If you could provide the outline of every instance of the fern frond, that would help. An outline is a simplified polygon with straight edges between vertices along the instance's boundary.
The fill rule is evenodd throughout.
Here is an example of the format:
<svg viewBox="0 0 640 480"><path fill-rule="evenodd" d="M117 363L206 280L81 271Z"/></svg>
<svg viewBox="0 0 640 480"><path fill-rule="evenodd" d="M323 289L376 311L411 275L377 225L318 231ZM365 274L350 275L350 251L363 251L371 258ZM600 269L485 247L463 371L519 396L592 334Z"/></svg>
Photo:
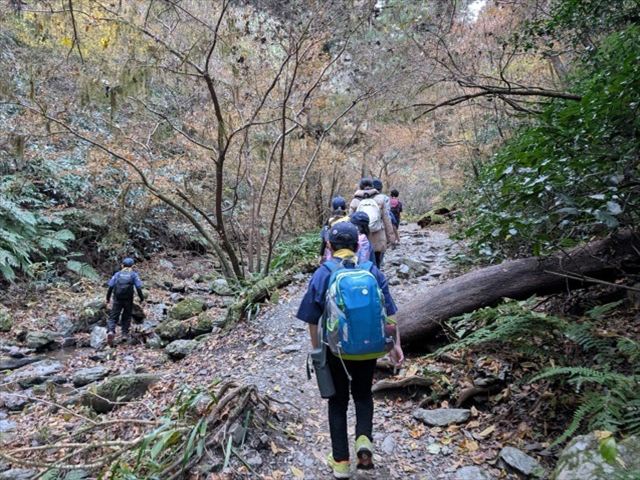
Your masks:
<svg viewBox="0 0 640 480"><path fill-rule="evenodd" d="M587 416L601 409L603 404L602 396L595 394L589 394L584 396L581 404L574 413L571 422L564 432L552 444L552 446L556 446L564 442L576 433Z"/></svg>
<svg viewBox="0 0 640 480"><path fill-rule="evenodd" d="M532 383L540 380L557 376L569 376L571 382L588 383L594 383L602 385L621 383L623 384L632 383L635 378L614 372L597 370L586 367L554 367L545 370L531 379Z"/></svg>
<svg viewBox="0 0 640 480"><path fill-rule="evenodd" d="M586 312L586 315L593 320L600 320L604 318L607 314L614 310L623 303L623 299L618 301L602 305L599 305L593 308Z"/></svg>

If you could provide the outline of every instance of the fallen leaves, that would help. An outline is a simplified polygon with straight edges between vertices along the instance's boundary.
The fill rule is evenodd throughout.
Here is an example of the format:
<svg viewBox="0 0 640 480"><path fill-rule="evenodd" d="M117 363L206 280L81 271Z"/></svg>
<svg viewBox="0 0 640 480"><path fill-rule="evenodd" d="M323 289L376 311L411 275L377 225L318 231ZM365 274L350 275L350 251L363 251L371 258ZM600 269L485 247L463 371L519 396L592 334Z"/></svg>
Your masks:
<svg viewBox="0 0 640 480"><path fill-rule="evenodd" d="M294 466L290 466L290 470L294 477L298 479L303 480L305 476L303 471Z"/></svg>

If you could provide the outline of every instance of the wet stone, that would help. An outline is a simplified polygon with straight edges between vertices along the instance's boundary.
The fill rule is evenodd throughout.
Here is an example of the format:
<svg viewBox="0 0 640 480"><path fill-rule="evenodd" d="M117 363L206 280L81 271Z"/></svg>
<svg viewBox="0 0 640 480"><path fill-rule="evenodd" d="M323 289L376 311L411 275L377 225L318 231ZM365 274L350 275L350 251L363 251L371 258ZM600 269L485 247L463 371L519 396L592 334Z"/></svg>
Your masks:
<svg viewBox="0 0 640 480"><path fill-rule="evenodd" d="M17 383L23 388L28 388L31 386L43 383L48 380L64 368L60 362L52 360L43 360L20 368L8 375L2 380L6 383Z"/></svg>

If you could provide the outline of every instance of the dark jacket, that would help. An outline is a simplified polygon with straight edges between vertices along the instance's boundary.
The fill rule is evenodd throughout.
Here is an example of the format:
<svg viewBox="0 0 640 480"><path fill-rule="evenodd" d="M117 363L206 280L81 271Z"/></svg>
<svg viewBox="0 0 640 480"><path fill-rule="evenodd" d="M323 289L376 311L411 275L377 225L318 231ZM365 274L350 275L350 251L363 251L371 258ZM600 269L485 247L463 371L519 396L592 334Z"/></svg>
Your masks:
<svg viewBox="0 0 640 480"><path fill-rule="evenodd" d="M131 272L134 286L138 294L140 301L144 300L142 289L143 285L137 273L130 268L126 267L119 271L115 273L109 281L108 284L108 288L106 300L109 302L114 289L116 285L118 279L121 273L125 271L127 272ZM133 296L130 300L133 301Z"/></svg>

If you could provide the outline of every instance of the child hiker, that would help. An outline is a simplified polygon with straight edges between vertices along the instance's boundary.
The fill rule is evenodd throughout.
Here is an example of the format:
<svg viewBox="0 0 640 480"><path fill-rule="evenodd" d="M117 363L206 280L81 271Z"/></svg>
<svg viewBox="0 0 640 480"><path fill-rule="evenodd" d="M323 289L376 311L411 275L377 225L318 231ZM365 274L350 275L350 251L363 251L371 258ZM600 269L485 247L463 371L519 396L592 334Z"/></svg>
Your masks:
<svg viewBox="0 0 640 480"><path fill-rule="evenodd" d="M351 222L358 228L358 248L357 250L358 264L361 264L367 261L375 262L375 256L369 240L370 231L369 230L369 216L364 212L353 212L350 217Z"/></svg>
<svg viewBox="0 0 640 480"><path fill-rule="evenodd" d="M390 210L393 217L392 222L396 236L397 241L399 242L399 236L398 231L401 219L401 214L403 210L403 206L401 201L399 199L399 191L396 189L392 189L390 193L391 197L390 202Z"/></svg>
<svg viewBox="0 0 640 480"><path fill-rule="evenodd" d="M356 433L355 452L357 456L357 469L374 469L372 434L374 404L371 390L376 359L388 352L390 359L398 366L404 359L398 333L390 316L396 313L397 309L389 291L387 282L383 274L369 261L357 267L358 229L350 222L340 222L329 228L328 245L334 257L318 268L312 277L297 313L297 318L309 324L311 343L314 351L326 346L326 366L333 384L328 399L328 413L332 450L328 457L328 464L335 478L342 479L351 478L347 427L347 413L350 391L355 404L356 420ZM343 320L353 323L340 325L338 316L334 318L337 294L341 299ZM366 332L359 345L354 342L358 328L360 333ZM350 330L349 338L336 338L346 329ZM362 354L355 354L369 351L362 346L373 346L376 351ZM359 307L350 311L350 306L355 304ZM355 296L355 303L350 300Z"/></svg>
<svg viewBox="0 0 640 480"><path fill-rule="evenodd" d="M113 304L110 312L107 327L107 343L111 348L114 342L116 326L119 319L121 322L121 333L124 340L130 340L129 335L129 330L134 298L134 287L137 292L141 303L144 301L142 289L142 283L137 273L131 269L135 263L132 258L125 258L122 262L122 266L121 270L115 273L108 283L108 289L106 299L108 305L113 294L114 299Z"/></svg>
<svg viewBox="0 0 640 480"><path fill-rule="evenodd" d="M327 246L328 232L330 227L336 223L349 220L347 213L347 208L346 201L342 196L337 196L332 199L332 216L327 220L322 229L321 234L321 239L322 241L320 251L320 259L319 264L327 260L331 259L331 253Z"/></svg>

